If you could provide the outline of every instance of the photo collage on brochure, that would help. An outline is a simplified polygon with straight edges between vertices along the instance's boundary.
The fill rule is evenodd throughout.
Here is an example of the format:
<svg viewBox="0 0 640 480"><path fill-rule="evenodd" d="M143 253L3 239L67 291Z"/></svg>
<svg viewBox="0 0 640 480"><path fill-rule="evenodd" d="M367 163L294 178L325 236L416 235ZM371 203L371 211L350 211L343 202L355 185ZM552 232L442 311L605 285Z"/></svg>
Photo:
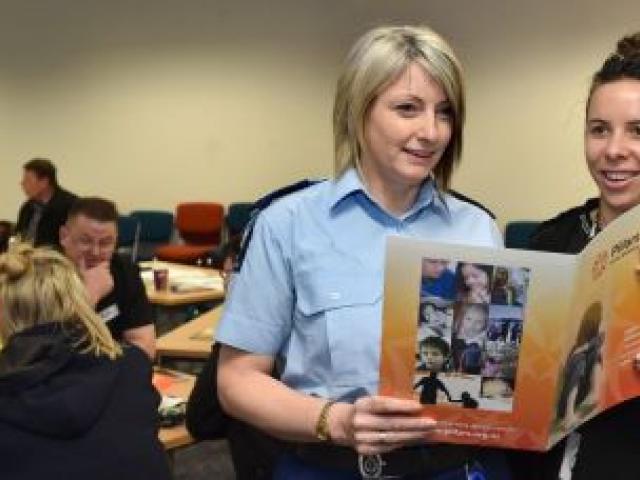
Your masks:
<svg viewBox="0 0 640 480"><path fill-rule="evenodd" d="M416 367L413 387L422 404L450 404L458 407L508 412L512 410L514 385L522 336L529 278L528 268L492 265L423 258L420 288L420 299L416 345Z"/></svg>

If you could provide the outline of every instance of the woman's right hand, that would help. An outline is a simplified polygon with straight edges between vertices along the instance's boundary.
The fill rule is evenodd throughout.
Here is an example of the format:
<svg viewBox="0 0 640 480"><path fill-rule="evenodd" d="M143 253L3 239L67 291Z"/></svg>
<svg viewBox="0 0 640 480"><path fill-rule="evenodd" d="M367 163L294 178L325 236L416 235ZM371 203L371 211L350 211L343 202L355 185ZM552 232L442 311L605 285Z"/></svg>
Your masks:
<svg viewBox="0 0 640 480"><path fill-rule="evenodd" d="M334 443L353 447L359 454L368 455L384 453L406 445L421 443L427 441L436 423L433 418L420 416L421 404L415 400L378 396L369 396L358 399L354 404L338 403L333 406L329 417L331 436Z"/></svg>

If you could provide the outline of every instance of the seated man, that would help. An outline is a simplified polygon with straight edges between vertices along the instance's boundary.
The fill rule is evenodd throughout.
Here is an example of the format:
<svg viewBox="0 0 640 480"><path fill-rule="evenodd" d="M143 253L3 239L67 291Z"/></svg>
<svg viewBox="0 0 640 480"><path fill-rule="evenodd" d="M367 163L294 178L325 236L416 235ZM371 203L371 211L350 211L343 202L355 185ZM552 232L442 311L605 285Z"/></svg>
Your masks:
<svg viewBox="0 0 640 480"><path fill-rule="evenodd" d="M58 245L59 238L58 233L60 228L64 223L67 217L68 211L77 196L58 185L56 168L50 160L42 158L34 158L23 165L24 170L21 184L27 199L20 208L16 226L16 233L24 240L32 242L35 246L48 245Z"/></svg>
<svg viewBox="0 0 640 480"><path fill-rule="evenodd" d="M115 205L107 200L95 197L84 197L77 200L70 209L67 221L60 229L60 243L66 256L72 260L80 272L96 310L103 319L116 340L129 342L140 347L153 359L155 355L155 327L153 323L151 308L137 267L128 260L114 254L117 241L117 225L118 213Z"/></svg>

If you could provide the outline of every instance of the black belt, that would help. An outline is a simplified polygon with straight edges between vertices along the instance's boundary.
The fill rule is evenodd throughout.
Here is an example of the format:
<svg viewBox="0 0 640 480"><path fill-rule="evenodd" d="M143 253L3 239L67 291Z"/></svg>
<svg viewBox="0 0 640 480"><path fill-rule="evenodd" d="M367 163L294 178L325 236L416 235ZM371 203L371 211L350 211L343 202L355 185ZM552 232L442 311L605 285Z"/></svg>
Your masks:
<svg viewBox="0 0 640 480"><path fill-rule="evenodd" d="M424 447L405 447L380 455L368 455L360 456L352 449L329 444L303 444L295 447L294 452L303 461L310 464L347 471L360 471L364 478L381 478L416 474L421 473L436 473L456 468L460 468L473 461L476 448L462 445L431 445Z"/></svg>

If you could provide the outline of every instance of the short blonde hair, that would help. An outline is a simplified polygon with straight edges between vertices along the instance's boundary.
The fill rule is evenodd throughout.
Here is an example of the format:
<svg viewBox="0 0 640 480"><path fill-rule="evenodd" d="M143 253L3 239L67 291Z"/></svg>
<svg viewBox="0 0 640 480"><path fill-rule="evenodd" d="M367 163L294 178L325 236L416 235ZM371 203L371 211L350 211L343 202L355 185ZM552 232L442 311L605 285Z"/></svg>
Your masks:
<svg viewBox="0 0 640 480"><path fill-rule="evenodd" d="M116 358L121 352L121 348L113 339L109 331L88 301L87 292L72 263L63 255L48 248L36 248L26 243L18 243L11 246L8 251L0 256L0 337L5 344L10 337L19 332L40 324L58 324L62 327L80 333L76 347L83 353L91 353Z"/></svg>
<svg viewBox="0 0 640 480"><path fill-rule="evenodd" d="M365 118L369 108L378 95L400 75L413 62L418 63L441 85L447 96L453 112L453 130L450 142L433 172L439 186L444 189L448 188L454 167L459 161L462 149L465 99L461 65L451 48L443 38L427 27L401 26L384 26L368 31L356 42L347 56L337 83L334 105L333 118L335 161L335 172L338 177L351 167L359 169L360 165Z"/></svg>

